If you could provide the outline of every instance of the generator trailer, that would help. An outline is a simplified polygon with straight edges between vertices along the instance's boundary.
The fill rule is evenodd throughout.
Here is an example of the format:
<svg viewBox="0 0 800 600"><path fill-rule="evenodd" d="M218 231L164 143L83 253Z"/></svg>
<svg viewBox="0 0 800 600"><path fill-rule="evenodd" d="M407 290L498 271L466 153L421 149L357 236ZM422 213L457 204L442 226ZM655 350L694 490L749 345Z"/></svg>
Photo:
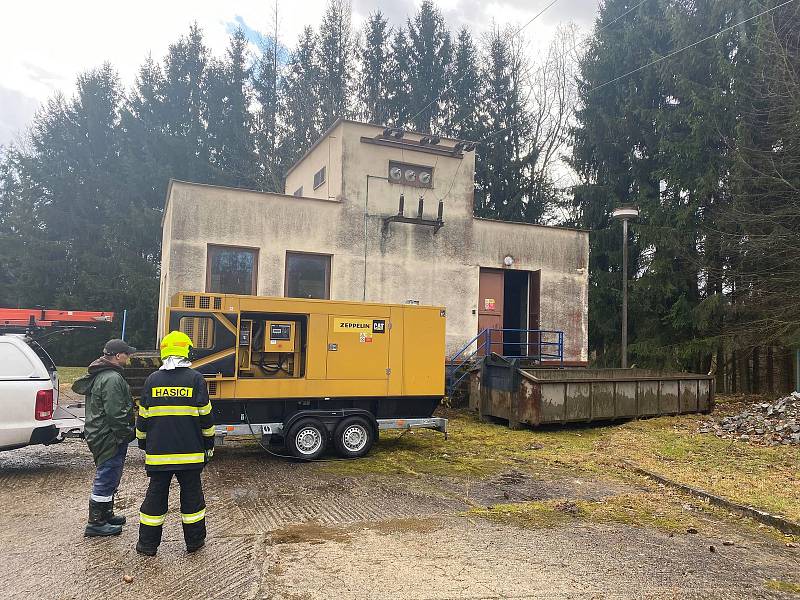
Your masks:
<svg viewBox="0 0 800 600"><path fill-rule="evenodd" d="M164 331L184 331L193 341L192 367L203 373L209 388L218 442L228 435L259 435L273 443L281 439L292 456L303 459L317 459L331 442L338 454L349 459L367 454L382 429L429 428L447 434L447 419L432 416L444 395L445 377L445 311L442 307L184 292L174 295L164 315ZM139 357L133 369L131 382L135 394L147 357Z"/></svg>

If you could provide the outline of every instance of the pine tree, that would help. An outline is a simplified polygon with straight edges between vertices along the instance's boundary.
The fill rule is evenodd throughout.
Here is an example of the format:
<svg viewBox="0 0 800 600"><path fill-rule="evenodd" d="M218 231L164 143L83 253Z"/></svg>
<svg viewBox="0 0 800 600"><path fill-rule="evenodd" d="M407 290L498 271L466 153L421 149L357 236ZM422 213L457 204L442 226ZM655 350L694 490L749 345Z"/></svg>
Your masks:
<svg viewBox="0 0 800 600"><path fill-rule="evenodd" d="M355 64L355 50L351 28L351 8L349 0L329 0L322 22L316 48L318 53L316 60L319 78L319 88L325 91L318 96L321 103L321 129L326 129L338 118L345 118L349 116L353 75Z"/></svg>
<svg viewBox="0 0 800 600"><path fill-rule="evenodd" d="M739 30L735 82L736 98L739 115L731 180L733 198L720 219L723 231L722 248L736 259L730 263L728 286L733 288L731 313L725 329L755 361L759 346L777 344L796 347L800 341L800 311L796 298L800 275L800 154L800 37L800 6L788 5L753 23L746 34Z"/></svg>
<svg viewBox="0 0 800 600"><path fill-rule="evenodd" d="M140 68L132 89L128 96L126 104L126 112L138 121L146 132L164 132L163 112L165 80L160 65L149 55Z"/></svg>
<svg viewBox="0 0 800 600"><path fill-rule="evenodd" d="M164 75L165 79L163 113L166 126L165 131L168 136L169 153L174 157L173 162L175 170L173 176L179 179L202 182L210 181L210 169L204 119L207 112L207 81L208 53L199 26L195 23L190 27L189 34L170 45L164 63Z"/></svg>
<svg viewBox="0 0 800 600"><path fill-rule="evenodd" d="M641 219L631 236L629 336L631 361L656 367L683 368L702 368L692 342L697 333L692 319L700 298L697 247L699 205L698 176L704 151L686 144L694 134L687 125L699 116L690 104L695 91L674 86L688 71L686 62L689 58L663 64L664 73L658 68L644 69L616 82L605 84L634 66L648 63L656 56L664 56L679 44L667 18L668 1L662 0L643 4L617 23L609 24L630 8L624 1L606 3L601 10L598 26L609 26L597 34L582 62L579 90L583 107L577 114L579 125L575 132L574 165L587 184L578 189L576 200L583 207L583 226L595 230L590 255L590 313L597 315L590 324L590 338L602 364L618 364L619 316L607 306L620 306L621 262L620 225L610 219L611 210L619 205L634 204L640 208ZM712 71L700 77L705 81L716 78L716 66L701 58ZM718 31L721 25L708 22L702 26ZM686 159L695 164L683 172Z"/></svg>
<svg viewBox="0 0 800 600"><path fill-rule="evenodd" d="M0 150L0 306L11 307L23 307L40 305L52 298L53 291L61 284L65 257L63 245L48 238L47 225L41 217L44 201L35 180L31 177L31 159L25 153L12 146ZM53 105L52 100L44 110Z"/></svg>
<svg viewBox="0 0 800 600"><path fill-rule="evenodd" d="M206 120L206 136L210 162L213 167L213 181L227 185L252 188L258 185L259 176L255 156L250 107L252 92L250 85L251 71L247 54L247 40L242 29L238 28L231 37L225 61L213 61L207 72L207 88L208 98Z"/></svg>
<svg viewBox="0 0 800 600"><path fill-rule="evenodd" d="M316 49L317 43L316 35L311 27L306 27L301 35L297 46L290 57L286 75L282 82L283 110L283 118L286 129L282 141L281 158L286 169L304 154L321 133L322 116L320 110L319 68L316 62L317 53Z"/></svg>
<svg viewBox="0 0 800 600"><path fill-rule="evenodd" d="M450 69L452 58L452 45L450 35L441 13L432 0L423 0L419 10L413 19L408 20L410 82L410 107L413 125L416 130L426 133L443 126L442 111L443 102L442 97L446 92L450 82Z"/></svg>
<svg viewBox="0 0 800 600"><path fill-rule="evenodd" d="M14 305L42 305L78 309L121 310L128 307L138 315L147 314L147 319L155 318L154 300L157 288L157 246L147 245L147 240L157 240L158 216L152 211L144 213L142 205L128 195L130 170L126 158L126 131L121 125L122 89L116 72L108 64L78 76L76 96L69 101L56 96L38 115L31 131L28 150L13 157L15 175L9 180L7 171L3 188L12 189L16 200L14 223L24 216L34 229L26 232L13 224L9 229L15 239L18 267L28 260L25 276L16 277L8 293ZM86 338L65 338L53 345L54 353L82 357L79 345L88 344L92 355L108 331L100 331L90 343ZM131 337L140 343L148 342L149 330L144 328ZM152 234L141 239L135 234L143 230Z"/></svg>
<svg viewBox="0 0 800 600"><path fill-rule="evenodd" d="M447 134L460 139L476 139L480 137L479 124L479 112L481 88L481 80L479 74L478 54L469 30L465 27L459 31L456 44L453 71L453 81L451 87L444 96L447 107Z"/></svg>
<svg viewBox="0 0 800 600"><path fill-rule="evenodd" d="M481 146L481 161L476 172L476 215L504 220L524 221L525 195L528 188L526 178L530 168L530 157L527 153L525 139L529 135L527 119L519 85L519 64L515 62L512 48L507 33L494 28L488 39L487 55L483 71L485 87L481 103L487 142Z"/></svg>
<svg viewBox="0 0 800 600"><path fill-rule="evenodd" d="M389 109L390 47L391 29L387 21L379 10L369 16L365 28L364 37L359 53L359 57L361 65L361 80L358 89L358 99L361 106L361 118L369 123L384 124L389 123Z"/></svg>
<svg viewBox="0 0 800 600"><path fill-rule="evenodd" d="M121 123L125 136L122 154L129 180L133 188L130 192L143 197L145 205L150 209L160 210L163 206L168 181L175 173L174 157L169 151L168 125L166 121L164 92L166 84L160 65L149 56L142 65L133 86L121 110Z"/></svg>
<svg viewBox="0 0 800 600"><path fill-rule="evenodd" d="M258 106L254 121L255 140L260 166L262 183L259 188L268 191L283 193L283 189L279 167L280 159L278 154L279 138L278 118L281 104L279 55L280 51L277 26L277 7L274 17L275 28L265 42L260 56L253 71L253 87Z"/></svg>
<svg viewBox="0 0 800 600"><path fill-rule="evenodd" d="M388 124L397 127L404 128L409 126L411 114L411 94L410 49L405 31L401 27L395 33L392 41L387 89L388 111Z"/></svg>

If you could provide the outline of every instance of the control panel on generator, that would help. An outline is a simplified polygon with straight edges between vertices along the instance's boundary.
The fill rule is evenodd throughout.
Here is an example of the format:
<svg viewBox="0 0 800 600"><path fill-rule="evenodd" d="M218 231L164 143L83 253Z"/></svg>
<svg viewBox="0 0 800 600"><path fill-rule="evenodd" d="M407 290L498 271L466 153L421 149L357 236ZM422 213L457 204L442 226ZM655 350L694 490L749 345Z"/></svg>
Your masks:
<svg viewBox="0 0 800 600"><path fill-rule="evenodd" d="M275 320L256 317L243 319L240 323L238 345L238 369L240 377L267 378L301 378L302 354L302 345L300 339L300 321L288 320Z"/></svg>
<svg viewBox="0 0 800 600"><path fill-rule="evenodd" d="M295 324L291 322L271 321L267 321L266 325L268 332L268 336L265 336L265 341L264 352L294 352L296 348L295 341Z"/></svg>

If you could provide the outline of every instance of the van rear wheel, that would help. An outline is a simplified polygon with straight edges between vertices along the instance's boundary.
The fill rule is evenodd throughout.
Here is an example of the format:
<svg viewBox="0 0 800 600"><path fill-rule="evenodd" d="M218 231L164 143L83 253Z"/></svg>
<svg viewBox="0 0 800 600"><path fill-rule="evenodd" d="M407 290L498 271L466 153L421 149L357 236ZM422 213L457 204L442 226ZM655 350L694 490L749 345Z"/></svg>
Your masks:
<svg viewBox="0 0 800 600"><path fill-rule="evenodd" d="M344 419L337 427L334 434L334 444L339 455L345 458L358 458L367 454L371 448L375 441L375 432L371 424L363 417L355 416Z"/></svg>
<svg viewBox="0 0 800 600"><path fill-rule="evenodd" d="M328 432L324 424L316 419L308 418L299 421L291 427L285 441L288 450L296 458L308 460L314 460L320 457L325 450L327 444Z"/></svg>

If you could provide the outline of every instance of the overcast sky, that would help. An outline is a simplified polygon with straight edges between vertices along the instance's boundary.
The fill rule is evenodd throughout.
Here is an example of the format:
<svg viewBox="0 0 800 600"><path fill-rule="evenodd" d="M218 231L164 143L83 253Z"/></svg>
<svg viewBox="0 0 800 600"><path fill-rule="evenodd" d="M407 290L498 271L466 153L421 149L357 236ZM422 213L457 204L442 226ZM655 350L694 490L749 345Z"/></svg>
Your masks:
<svg viewBox="0 0 800 600"><path fill-rule="evenodd" d="M271 31L274 0L239 0L223 2L216 0L141 0L135 3L83 0L78 2L18 0L4 3L0 13L0 145L14 141L29 123L38 107L57 91L72 96L76 75L107 60L115 66L126 86L132 83L139 66L148 53L159 59L164 55L169 44L185 33L193 21L197 21L204 31L206 42L214 54L220 55L227 45L229 32L239 24L256 31ZM477 36L495 23L523 26L552 0L438 0L438 4L453 31L466 24ZM575 22L582 30L588 30L597 12L598 0L557 0L555 4L523 31L533 46L546 45L559 23ZM304 25L318 27L327 0L278 0L279 37L282 44L292 48ZM380 9L393 24L401 24L414 13L421 0L352 0L354 28L358 29L370 12Z"/></svg>

